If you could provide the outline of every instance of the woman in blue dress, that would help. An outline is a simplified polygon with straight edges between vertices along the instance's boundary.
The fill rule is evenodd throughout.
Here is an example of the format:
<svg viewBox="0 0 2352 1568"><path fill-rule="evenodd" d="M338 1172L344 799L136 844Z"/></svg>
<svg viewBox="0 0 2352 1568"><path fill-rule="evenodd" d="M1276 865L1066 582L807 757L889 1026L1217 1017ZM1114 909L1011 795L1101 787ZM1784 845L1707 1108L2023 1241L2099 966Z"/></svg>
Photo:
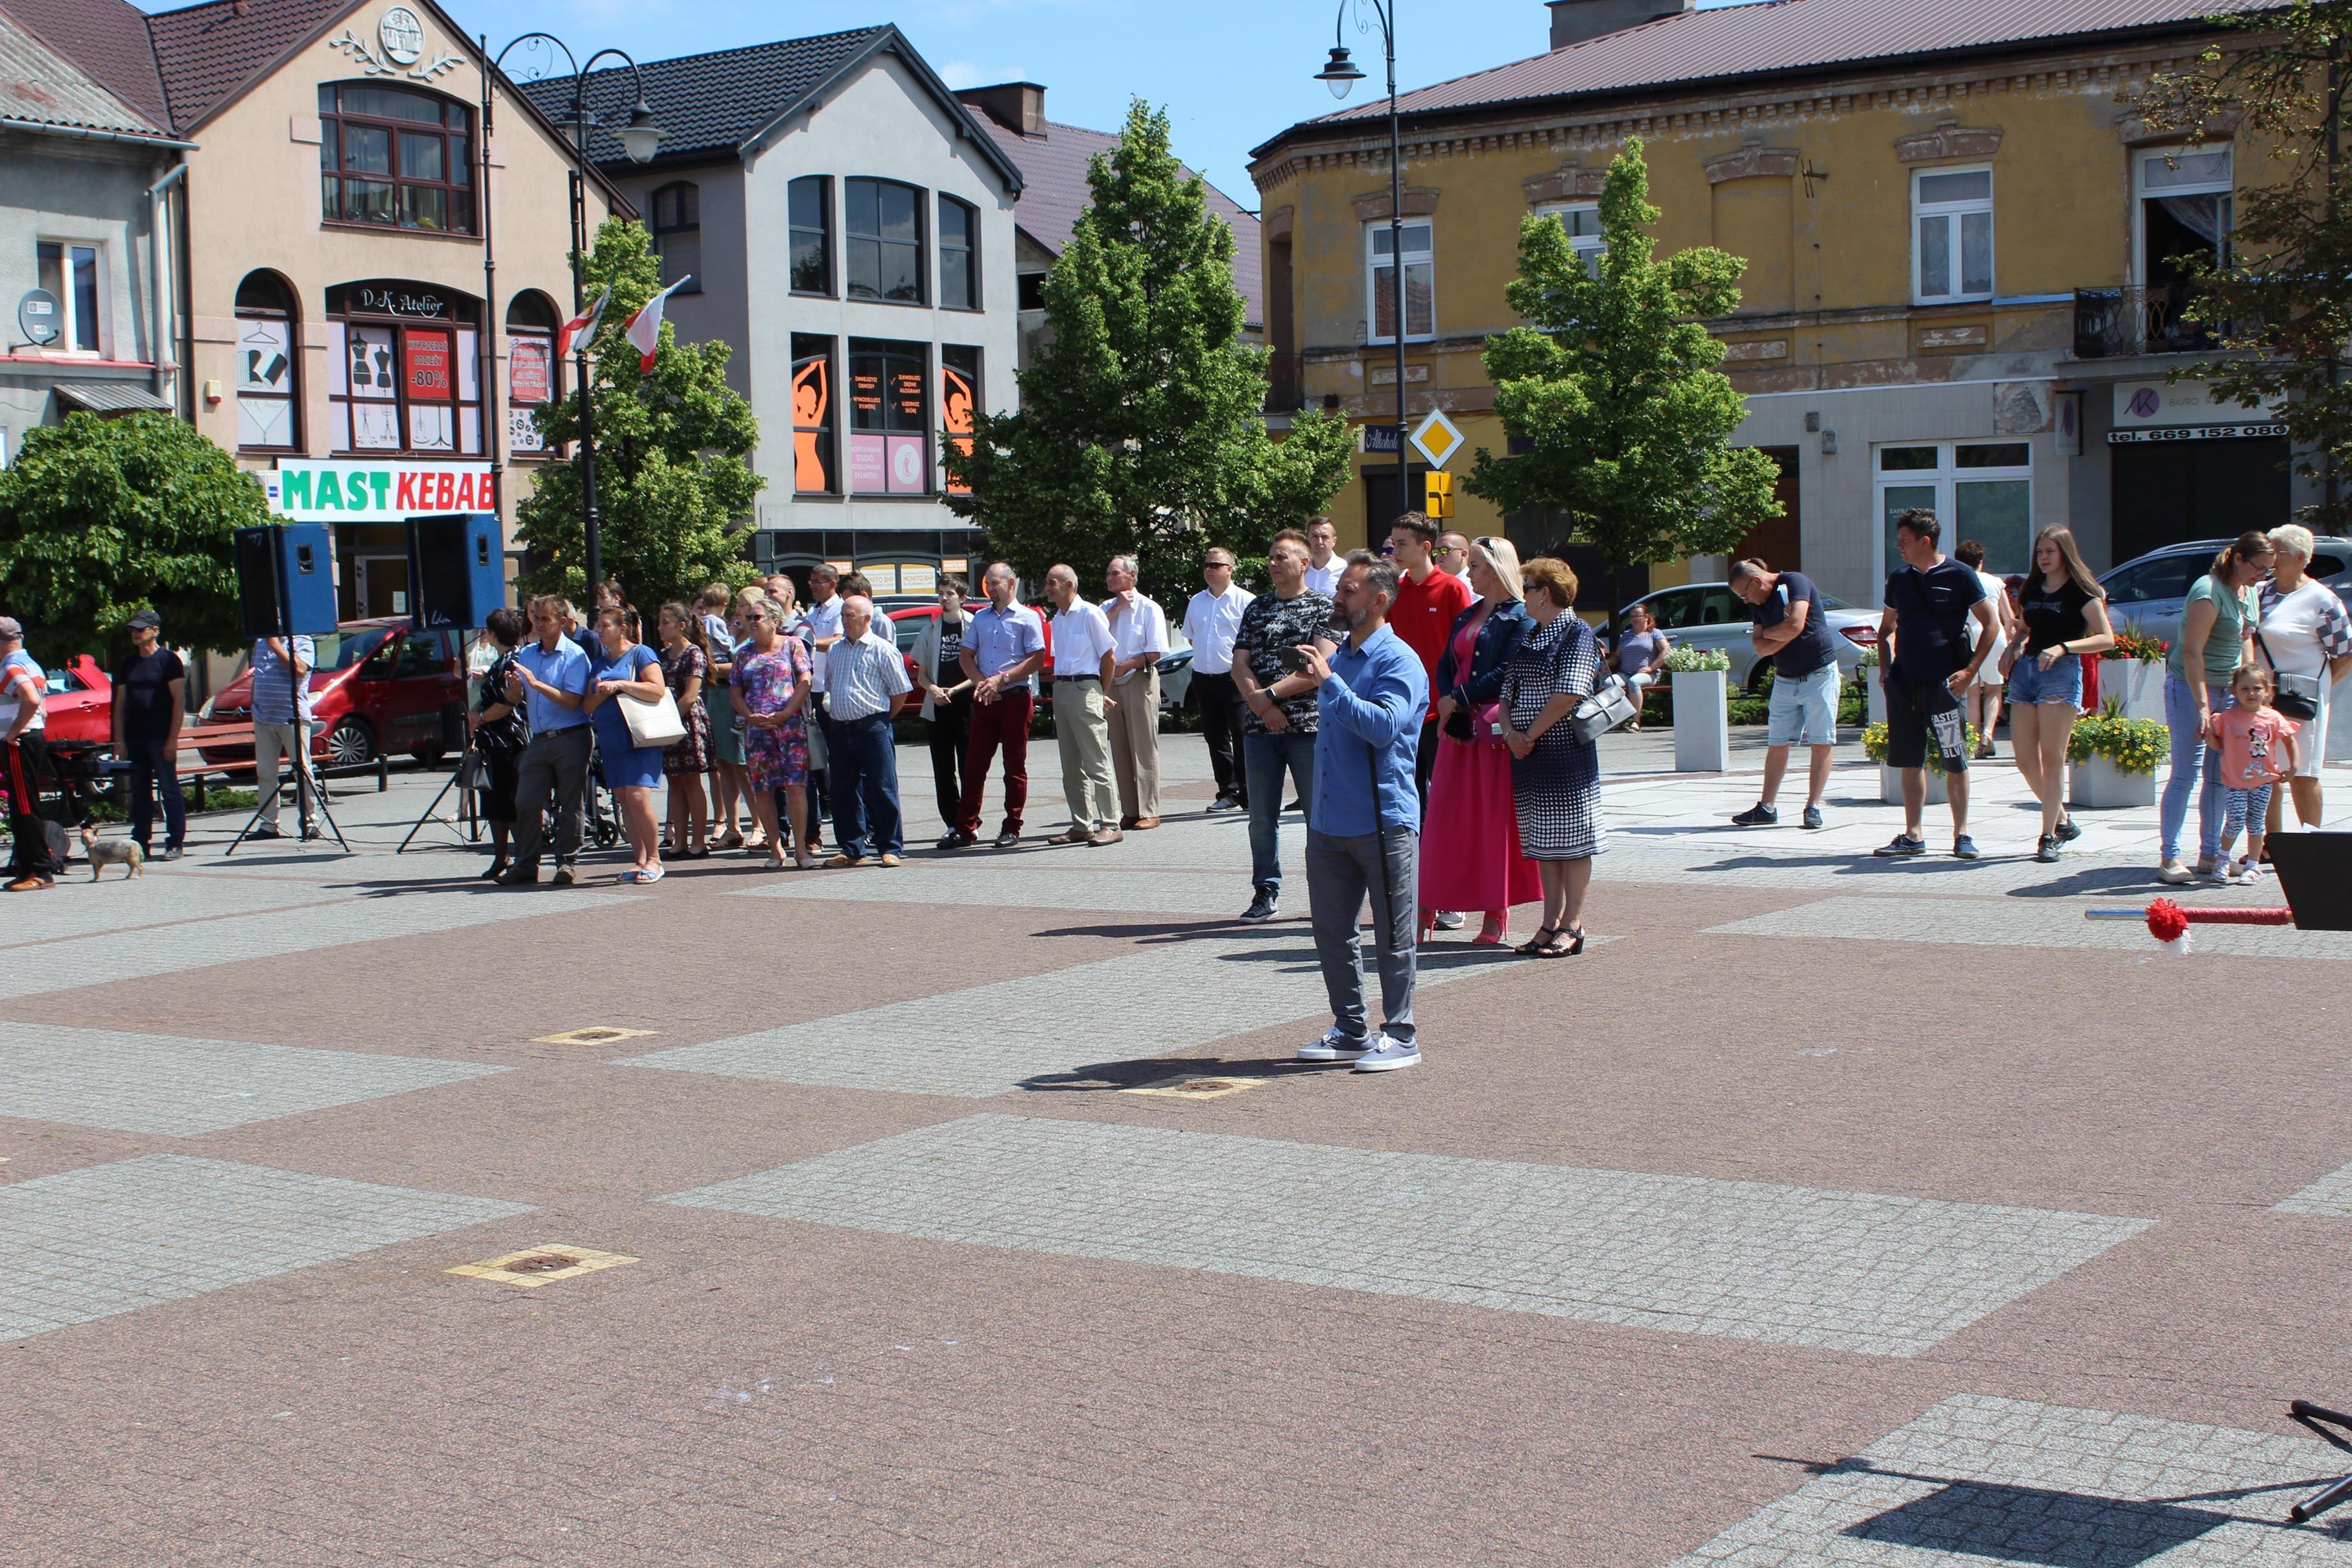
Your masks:
<svg viewBox="0 0 2352 1568"><path fill-rule="evenodd" d="M637 612L623 606L608 605L598 612L594 628L604 656L593 663L593 688L583 703L593 720L603 778L616 798L625 835L634 853L635 866L622 874L623 881L649 883L666 875L659 860L659 831L652 798L663 782L665 747L635 746L619 699L625 697L657 703L667 691L659 657L652 648L638 642Z"/></svg>

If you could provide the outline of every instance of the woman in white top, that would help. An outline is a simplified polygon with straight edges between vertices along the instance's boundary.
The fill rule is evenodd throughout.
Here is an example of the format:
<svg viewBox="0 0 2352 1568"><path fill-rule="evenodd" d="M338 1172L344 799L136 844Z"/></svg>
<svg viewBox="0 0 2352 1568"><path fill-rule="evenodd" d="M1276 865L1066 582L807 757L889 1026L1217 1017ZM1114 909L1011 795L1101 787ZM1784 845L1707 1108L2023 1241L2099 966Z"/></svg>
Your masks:
<svg viewBox="0 0 2352 1568"><path fill-rule="evenodd" d="M2322 822L2322 763L2326 754L2331 686L2352 673L2352 620L2336 591L2306 575L2315 542L2309 529L2291 523L2270 530L2268 537L2274 552L2273 577L2262 588L2256 653L2276 676L2315 678L2318 712L2302 722L2305 741L2296 746L2298 767L2288 781L2299 823L2315 829ZM2284 791L2273 790L2268 831L2277 832L2283 824Z"/></svg>

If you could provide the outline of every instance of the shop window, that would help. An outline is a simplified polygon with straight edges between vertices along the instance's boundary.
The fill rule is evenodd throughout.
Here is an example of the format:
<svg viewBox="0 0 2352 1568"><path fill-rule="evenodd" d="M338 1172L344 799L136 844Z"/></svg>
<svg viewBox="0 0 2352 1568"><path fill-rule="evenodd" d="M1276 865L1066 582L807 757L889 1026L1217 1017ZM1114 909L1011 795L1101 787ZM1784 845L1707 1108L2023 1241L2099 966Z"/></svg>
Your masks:
<svg viewBox="0 0 2352 1568"><path fill-rule="evenodd" d="M1599 206L1595 202L1542 207L1538 210L1538 215L1555 217L1568 235L1571 249L1589 275L1597 278L1601 259L1606 249L1601 232Z"/></svg>
<svg viewBox="0 0 2352 1568"><path fill-rule="evenodd" d="M948 309L979 309L981 299L978 263L979 224L975 207L944 193L939 198L939 250L940 305Z"/></svg>
<svg viewBox="0 0 2352 1568"><path fill-rule="evenodd" d="M872 179L851 179L845 182L845 225L848 267L848 296L856 298L913 304L924 303L922 252L921 192L914 186Z"/></svg>
<svg viewBox="0 0 2352 1568"><path fill-rule="evenodd" d="M929 452L928 343L852 339L849 342L850 452L850 492L859 494L929 494L931 489L931 466Z"/></svg>
<svg viewBox="0 0 2352 1568"><path fill-rule="evenodd" d="M422 285L388 282L340 286L329 291L331 442L335 452L477 457L482 451L477 306L471 300L453 300Z"/></svg>
<svg viewBox="0 0 2352 1568"><path fill-rule="evenodd" d="M320 85L322 214L328 221L462 234L475 233L475 204L471 176L471 110L462 103L415 89L381 84L341 83Z"/></svg>
<svg viewBox="0 0 2352 1568"><path fill-rule="evenodd" d="M942 345L940 349L941 424L948 446L966 455L972 450L973 415L979 407L982 393L981 350L977 346ZM969 495L971 487L950 478L942 481L946 494Z"/></svg>
<svg viewBox="0 0 2352 1568"><path fill-rule="evenodd" d="M1992 174L1989 169L1921 171L1913 175L1915 302L1932 303L1989 298L1994 293Z"/></svg>
<svg viewBox="0 0 2352 1568"><path fill-rule="evenodd" d="M1985 570L1998 576L2029 570L2033 529L2031 444L2023 441L1903 443L1876 447L1874 467L1882 537L1882 576L1901 563L1895 538L1895 518L1912 507L1932 509L1942 524L1938 548L1948 556L1960 541L1974 539L1986 549Z"/></svg>
<svg viewBox="0 0 2352 1568"><path fill-rule="evenodd" d="M792 291L830 297L834 292L831 221L831 179L818 174L794 179L788 187L788 215Z"/></svg>
<svg viewBox="0 0 2352 1568"><path fill-rule="evenodd" d="M835 339L796 333L792 337L793 420L793 489L800 494L839 494L836 465L836 419L835 369L833 363Z"/></svg>
<svg viewBox="0 0 2352 1568"><path fill-rule="evenodd" d="M683 180L660 187L652 193L652 233L654 249L659 257L661 280L666 287L686 279L679 294L691 294L702 292L698 185Z"/></svg>
<svg viewBox="0 0 2352 1568"><path fill-rule="evenodd" d="M1426 221L1403 224L1402 231L1405 291L1405 336L1408 340L1433 337L1433 226ZM1391 247L1397 237L1386 222L1367 227L1368 320L1371 323L1370 340L1395 341L1395 256Z"/></svg>
<svg viewBox="0 0 2352 1568"><path fill-rule="evenodd" d="M555 306L542 294L527 290L511 299L507 315L507 443L509 453L518 457L545 455L549 449L533 416L534 411L560 397L561 367L553 351L558 325Z"/></svg>
<svg viewBox="0 0 2352 1568"><path fill-rule="evenodd" d="M41 241L37 244L38 286L58 299L63 319L58 322L58 336L47 347L50 352L101 353L103 316L101 309L101 247L94 244Z"/></svg>
<svg viewBox="0 0 2352 1568"><path fill-rule="evenodd" d="M235 376L238 448L255 451L300 451L298 423L299 318L294 293L283 279L273 272L256 270L240 282L235 303L236 338Z"/></svg>

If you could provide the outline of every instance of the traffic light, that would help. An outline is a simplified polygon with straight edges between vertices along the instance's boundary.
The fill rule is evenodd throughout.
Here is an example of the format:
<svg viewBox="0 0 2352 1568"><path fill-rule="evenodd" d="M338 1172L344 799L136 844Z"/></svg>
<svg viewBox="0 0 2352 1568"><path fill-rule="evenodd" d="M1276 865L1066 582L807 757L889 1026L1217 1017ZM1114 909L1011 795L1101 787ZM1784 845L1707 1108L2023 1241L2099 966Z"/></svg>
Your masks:
<svg viewBox="0 0 2352 1568"><path fill-rule="evenodd" d="M1450 518L1454 514L1453 488L1454 476L1443 471L1432 470L1425 475L1425 497L1424 514L1433 519Z"/></svg>

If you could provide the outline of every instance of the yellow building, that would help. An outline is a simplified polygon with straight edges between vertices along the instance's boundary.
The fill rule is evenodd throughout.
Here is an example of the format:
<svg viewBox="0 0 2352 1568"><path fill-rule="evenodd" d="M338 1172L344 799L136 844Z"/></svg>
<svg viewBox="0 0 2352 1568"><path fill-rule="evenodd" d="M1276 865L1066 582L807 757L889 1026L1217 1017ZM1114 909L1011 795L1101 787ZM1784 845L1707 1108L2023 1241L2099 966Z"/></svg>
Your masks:
<svg viewBox="0 0 2352 1568"><path fill-rule="evenodd" d="M1750 411L1737 437L1780 460L1788 516L1748 542L1777 566L1799 565L1837 596L1875 603L1895 511L1933 505L1956 539L1981 539L1992 570L2021 570L2035 528L2066 522L2100 567L2164 544L2282 522L2294 503L2278 428L2163 377L2204 344L2179 318L2180 256L2212 253L2227 235L2235 178L2260 160L2221 137L2194 154L2147 135L2120 99L2158 68L2187 66L2211 37L2215 0L2116 0L2092 32L2044 0L1790 0L1695 12L1679 0L1553 0L1551 50L1402 97L1408 421L1442 408L1468 437L1452 469L1465 474L1475 448L1507 449L1479 358L1486 336L1517 324L1505 299L1524 215L1553 214L1579 237L1593 231L1605 167L1630 135L1645 142L1661 251L1710 244L1748 259L1740 310L1713 326ZM1286 131L1255 151L1278 406L1340 408L1381 439L1395 417L1387 102L1372 99ZM1333 505L1345 540L1396 510L1393 447L1359 456L1359 477ZM1469 532L1506 528L1525 548L1556 542L1557 518L1501 516L1465 494L1457 524ZM1720 579L1720 559L1657 568L1657 581ZM1612 607L1643 590L1639 580L1595 587L1587 608Z"/></svg>

